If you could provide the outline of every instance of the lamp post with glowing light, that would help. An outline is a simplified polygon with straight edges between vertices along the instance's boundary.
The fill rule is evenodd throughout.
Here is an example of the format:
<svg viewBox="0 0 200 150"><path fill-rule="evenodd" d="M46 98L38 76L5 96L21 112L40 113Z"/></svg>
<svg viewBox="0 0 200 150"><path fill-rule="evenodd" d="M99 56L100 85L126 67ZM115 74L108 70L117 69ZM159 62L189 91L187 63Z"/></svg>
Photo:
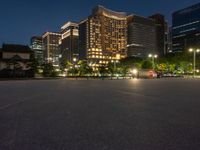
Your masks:
<svg viewBox="0 0 200 150"><path fill-rule="evenodd" d="M76 68L77 58L74 57L73 60L73 69L75 73ZM77 75L76 78L77 80Z"/></svg>
<svg viewBox="0 0 200 150"><path fill-rule="evenodd" d="M117 66L116 68L116 63L119 63L120 58L121 58L120 54L116 54L116 56L115 60L110 61L113 63L114 63L114 72L116 72Z"/></svg>
<svg viewBox="0 0 200 150"><path fill-rule="evenodd" d="M148 57L151 58L152 58L152 62L153 70L155 69L155 59L158 58L158 55L154 54L149 54Z"/></svg>
<svg viewBox="0 0 200 150"><path fill-rule="evenodd" d="M138 70L137 69L133 69L131 72L133 77L136 78L138 77Z"/></svg>
<svg viewBox="0 0 200 150"><path fill-rule="evenodd" d="M77 60L78 59L74 57L73 59L74 67L76 64Z"/></svg>
<svg viewBox="0 0 200 150"><path fill-rule="evenodd" d="M200 51L200 49L196 49L196 50L191 48L190 47L189 52L193 52L193 78L195 78L196 74L196 53L199 53Z"/></svg>

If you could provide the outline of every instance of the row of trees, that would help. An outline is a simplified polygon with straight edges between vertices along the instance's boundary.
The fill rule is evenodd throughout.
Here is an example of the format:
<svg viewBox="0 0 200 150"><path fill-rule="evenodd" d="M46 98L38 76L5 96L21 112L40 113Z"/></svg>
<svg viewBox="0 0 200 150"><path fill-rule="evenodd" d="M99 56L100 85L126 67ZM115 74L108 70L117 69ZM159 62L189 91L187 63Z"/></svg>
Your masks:
<svg viewBox="0 0 200 150"><path fill-rule="evenodd" d="M155 65L154 67L155 71L163 73L167 73L182 74L189 74L193 72L193 56L187 53L171 53L163 57L159 57L156 59L155 60ZM127 66L128 68L147 69L153 69L153 64L151 58L144 59L142 59L127 58L121 61L122 65L123 66ZM198 55L197 60L197 68L199 68L200 66L200 58Z"/></svg>
<svg viewBox="0 0 200 150"><path fill-rule="evenodd" d="M106 76L125 76L129 75L131 70L134 69L153 69L153 64L151 59L149 58L144 59L138 58L126 58L115 63L109 63L108 65L104 65L100 66L98 70L93 70L92 67L88 65L87 61L80 61L72 63L68 62L69 61L62 62L61 66L58 70L51 64L44 64L42 67L43 72L43 76L48 77L53 77L58 76L58 74L66 72L68 76L91 76L95 75ZM179 53L173 54L173 53L163 57L158 57L155 61L155 65L154 67L155 71L162 73L184 74L188 74L192 73L193 69L192 59L192 55L184 53ZM197 68L200 67L200 58L198 55L197 64ZM34 69L36 65L32 64Z"/></svg>

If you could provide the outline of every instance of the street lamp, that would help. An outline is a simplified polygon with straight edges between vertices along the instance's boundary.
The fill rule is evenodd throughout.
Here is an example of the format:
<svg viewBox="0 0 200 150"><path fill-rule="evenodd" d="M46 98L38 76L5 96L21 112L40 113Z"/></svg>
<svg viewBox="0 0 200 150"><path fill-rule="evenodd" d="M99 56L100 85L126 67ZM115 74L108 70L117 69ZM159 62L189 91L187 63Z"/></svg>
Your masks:
<svg viewBox="0 0 200 150"><path fill-rule="evenodd" d="M195 78L196 72L196 53L199 53L200 51L200 49L197 49L195 50L191 48L190 47L189 52L193 52L193 78Z"/></svg>
<svg viewBox="0 0 200 150"><path fill-rule="evenodd" d="M111 60L111 64L112 62L114 66L114 71L116 74L117 67L117 63L119 63L119 60Z"/></svg>
<svg viewBox="0 0 200 150"><path fill-rule="evenodd" d="M75 62L78 60L74 57L73 60Z"/></svg>
<svg viewBox="0 0 200 150"><path fill-rule="evenodd" d="M136 69L132 69L134 70L131 70L132 75L134 78L137 77L138 73L138 70Z"/></svg>
<svg viewBox="0 0 200 150"><path fill-rule="evenodd" d="M151 58L152 58L153 70L155 69L155 59L159 56L155 54L149 54L148 57Z"/></svg>

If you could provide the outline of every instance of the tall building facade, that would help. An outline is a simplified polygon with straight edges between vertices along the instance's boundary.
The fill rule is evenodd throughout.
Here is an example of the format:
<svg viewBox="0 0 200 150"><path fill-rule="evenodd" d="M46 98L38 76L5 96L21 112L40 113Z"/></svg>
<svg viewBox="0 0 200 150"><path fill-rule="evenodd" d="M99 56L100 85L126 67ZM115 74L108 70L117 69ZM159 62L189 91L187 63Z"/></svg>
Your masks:
<svg viewBox="0 0 200 150"><path fill-rule="evenodd" d="M155 14L149 17L149 18L153 19L155 21L156 27L156 39L157 47L158 55L162 57L163 56L167 53L167 49L168 45L167 47L168 38L167 40L168 36L168 26L166 21L165 20L165 19L164 15L160 14Z"/></svg>
<svg viewBox="0 0 200 150"><path fill-rule="evenodd" d="M78 28L78 24L73 22L68 22L61 27L61 32L60 47L62 58L62 60L66 60L72 62L73 62L73 58L75 57L76 59L78 56L78 35L79 37Z"/></svg>
<svg viewBox="0 0 200 150"><path fill-rule="evenodd" d="M172 45L173 52L181 52L186 50L190 48L188 47L200 47L200 3L196 4L191 6L177 11L172 14L172 39L173 47Z"/></svg>
<svg viewBox="0 0 200 150"><path fill-rule="evenodd" d="M59 65L60 50L59 46L59 42L61 38L61 34L59 33L51 32L47 32L42 35L42 39L44 48L43 56L45 63L53 63L53 65Z"/></svg>
<svg viewBox="0 0 200 150"><path fill-rule="evenodd" d="M37 59L40 65L43 64L44 60L43 62L43 46L42 37L40 36L33 36L30 41L30 45L32 50L33 50L35 58Z"/></svg>
<svg viewBox="0 0 200 150"><path fill-rule="evenodd" d="M168 35L168 48L167 53L172 53L172 27L169 27L168 32L169 30Z"/></svg>
<svg viewBox="0 0 200 150"><path fill-rule="evenodd" d="M79 37L80 41L79 52L86 56L86 58L91 66L94 67L98 68L99 66L107 64L112 61L118 59L126 57L127 35L127 24L126 13L112 11L102 6L98 6L93 9L93 10L91 15L86 20L81 22L79 25ZM85 45L83 41L87 41Z"/></svg>
<svg viewBox="0 0 200 150"><path fill-rule="evenodd" d="M128 26L127 47L127 53L128 57L148 57L148 54L152 53L156 54L158 53L157 49L156 40L156 28L155 21L149 18L147 18L135 15L131 15L127 17Z"/></svg>
<svg viewBox="0 0 200 150"><path fill-rule="evenodd" d="M83 60L85 59L86 61L87 57L87 51L89 43L88 37L88 33L89 29L88 28L89 26L88 21L89 23L88 19L84 20L79 23L79 41L78 39L79 45L79 59Z"/></svg>

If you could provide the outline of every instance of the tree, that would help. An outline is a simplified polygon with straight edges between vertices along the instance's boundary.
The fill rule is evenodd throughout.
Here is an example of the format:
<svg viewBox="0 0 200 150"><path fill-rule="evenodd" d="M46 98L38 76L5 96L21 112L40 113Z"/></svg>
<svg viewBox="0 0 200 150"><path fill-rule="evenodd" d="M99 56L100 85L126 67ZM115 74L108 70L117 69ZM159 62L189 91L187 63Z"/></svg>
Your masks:
<svg viewBox="0 0 200 150"><path fill-rule="evenodd" d="M93 69L87 64L87 61L79 61L78 64L79 76L91 75L93 73Z"/></svg>
<svg viewBox="0 0 200 150"><path fill-rule="evenodd" d="M73 64L65 58L64 58L62 59L61 59L60 63L60 67L61 71L65 71L63 70L68 69L73 66Z"/></svg>
<svg viewBox="0 0 200 150"><path fill-rule="evenodd" d="M127 74L128 72L128 70L131 69L127 66L121 66L120 68L120 72L124 78Z"/></svg>
<svg viewBox="0 0 200 150"><path fill-rule="evenodd" d="M127 58L120 60L120 65L123 66L124 66L128 69L136 68L139 69L141 68L143 61L143 59L135 57L127 57Z"/></svg>
<svg viewBox="0 0 200 150"><path fill-rule="evenodd" d="M108 71L111 75L112 77L114 75L116 70L115 69L113 65L113 63L109 63L108 66Z"/></svg>
<svg viewBox="0 0 200 150"><path fill-rule="evenodd" d="M79 71L78 68L72 67L71 66L68 70L68 74L73 76L77 76Z"/></svg>
<svg viewBox="0 0 200 150"><path fill-rule="evenodd" d="M151 66L153 66L152 62L148 60L144 60L142 63L141 68L144 69L152 69L153 67Z"/></svg>
<svg viewBox="0 0 200 150"><path fill-rule="evenodd" d="M109 74L108 68L104 65L102 65L101 67L100 65L99 72L101 76L106 76L104 75Z"/></svg>
<svg viewBox="0 0 200 150"><path fill-rule="evenodd" d="M46 77L56 77L57 76L57 72L56 72L52 63L46 63L48 64L44 64L43 69L43 76Z"/></svg>
<svg viewBox="0 0 200 150"><path fill-rule="evenodd" d="M36 73L38 73L38 69L39 63L37 59L35 57L33 53L31 53L30 58L30 63L29 61L27 65L30 69L30 71L32 71L34 77L35 72Z"/></svg>

